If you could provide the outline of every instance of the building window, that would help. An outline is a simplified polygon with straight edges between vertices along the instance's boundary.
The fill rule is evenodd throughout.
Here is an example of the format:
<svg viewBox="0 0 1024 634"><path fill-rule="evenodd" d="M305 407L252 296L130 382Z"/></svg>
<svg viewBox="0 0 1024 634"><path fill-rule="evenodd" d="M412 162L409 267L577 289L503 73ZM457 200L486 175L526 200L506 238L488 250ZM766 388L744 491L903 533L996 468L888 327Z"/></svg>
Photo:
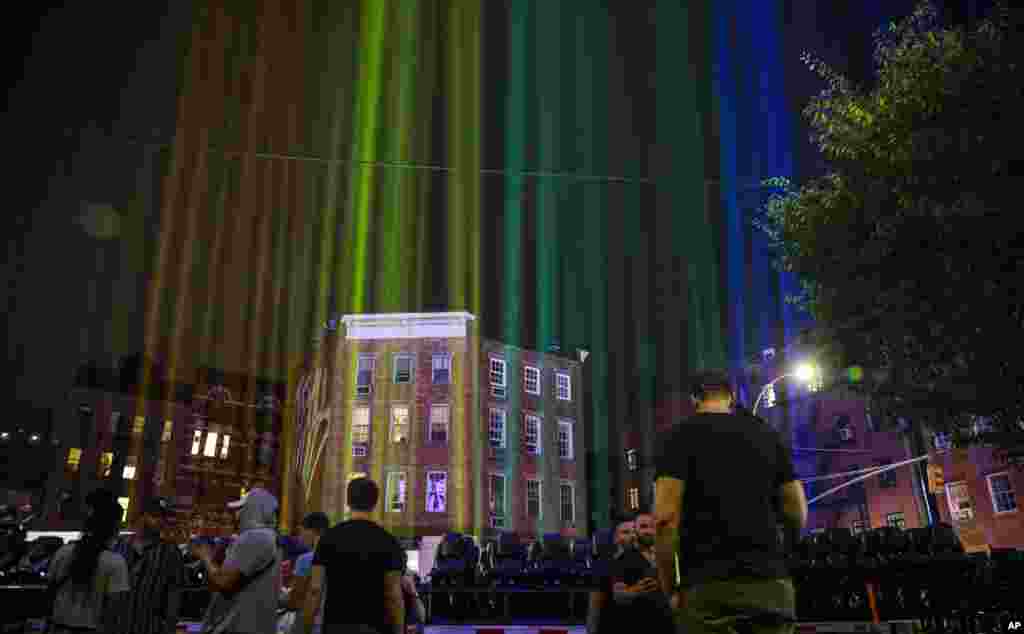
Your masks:
<svg viewBox="0 0 1024 634"><path fill-rule="evenodd" d="M432 382L435 384L449 384L451 379L451 356L448 354L434 354L432 361Z"/></svg>
<svg viewBox="0 0 1024 634"><path fill-rule="evenodd" d="M427 478L426 507L427 512L436 513L442 513L446 512L446 495L447 473L440 471L427 471Z"/></svg>
<svg viewBox="0 0 1024 634"><path fill-rule="evenodd" d="M370 435L370 411L368 407L355 407L352 411L352 436L353 456L361 457L366 455L366 450L369 443Z"/></svg>
<svg viewBox="0 0 1024 634"><path fill-rule="evenodd" d="M631 487L628 491L628 505L631 510L637 510L640 508L639 487Z"/></svg>
<svg viewBox="0 0 1024 634"><path fill-rule="evenodd" d="M525 420L525 444L527 453L531 455L541 455L541 420L538 416L532 415L526 415Z"/></svg>
<svg viewBox="0 0 1024 634"><path fill-rule="evenodd" d="M952 439L951 434L943 432L934 433L933 444L937 450L947 450L951 448L952 444Z"/></svg>
<svg viewBox="0 0 1024 634"><path fill-rule="evenodd" d="M203 431L198 429L194 431L191 451L191 455L195 456L199 454L200 449L202 445Z"/></svg>
<svg viewBox="0 0 1024 634"><path fill-rule="evenodd" d="M838 438L842 441L848 442L854 440L854 432L849 415L842 414L835 417L834 422L834 427Z"/></svg>
<svg viewBox="0 0 1024 634"><path fill-rule="evenodd" d="M121 522L123 523L127 521L127 517L128 511L130 507L130 497L117 497L117 502L122 508L122 513Z"/></svg>
<svg viewBox="0 0 1024 634"><path fill-rule="evenodd" d="M574 488L572 484L566 483L560 483L560 502L561 518L562 522L571 523L575 521L575 505Z"/></svg>
<svg viewBox="0 0 1024 634"><path fill-rule="evenodd" d="M388 512L397 513L403 512L405 508L406 494L406 474L403 472L390 472L387 476L387 483L386 485L388 502L387 507Z"/></svg>
<svg viewBox="0 0 1024 634"><path fill-rule="evenodd" d="M69 448L66 463L67 470L73 473L78 471L79 469L82 451L80 448Z"/></svg>
<svg viewBox="0 0 1024 634"><path fill-rule="evenodd" d="M851 533L854 535L858 535L866 530L866 522L863 520L853 520L851 523Z"/></svg>
<svg viewBox="0 0 1024 634"><path fill-rule="evenodd" d="M973 507L968 486L965 481L948 483L945 485L947 501L948 506L952 519L956 521L968 521L974 518Z"/></svg>
<svg viewBox="0 0 1024 634"><path fill-rule="evenodd" d="M887 526L896 528L901 530L905 529L905 520L903 512L896 512L894 513L890 513L886 515L886 522Z"/></svg>
<svg viewBox="0 0 1024 634"><path fill-rule="evenodd" d="M892 469L878 474L879 482L879 486L882 488L894 488L897 484L896 470ZM892 461L884 460L877 463L878 467L885 467L890 465Z"/></svg>
<svg viewBox="0 0 1024 634"><path fill-rule="evenodd" d="M429 439L431 443L440 444L446 444L448 441L448 436L450 413L450 407L446 404L436 404L431 407L429 426Z"/></svg>
<svg viewBox="0 0 1024 634"><path fill-rule="evenodd" d="M113 459L113 452L103 452L100 457L100 461L99 462L100 466L99 470L101 478L109 478L111 474L111 470Z"/></svg>
<svg viewBox="0 0 1024 634"><path fill-rule="evenodd" d="M134 419L132 431L133 434L142 434L144 430L145 426L145 417L141 416L136 416Z"/></svg>
<svg viewBox="0 0 1024 634"><path fill-rule="evenodd" d="M506 501L505 476L501 474L491 474L489 478L489 505L491 515L497 517L504 517L506 510Z"/></svg>
<svg viewBox="0 0 1024 634"><path fill-rule="evenodd" d="M399 354L394 356L394 384L406 384L411 383L413 379L414 357L407 354Z"/></svg>
<svg viewBox="0 0 1024 634"><path fill-rule="evenodd" d="M541 395L541 373L538 367L526 366L524 368L524 388L527 393L535 395Z"/></svg>
<svg viewBox="0 0 1024 634"><path fill-rule="evenodd" d="M571 384L571 376L567 373L558 372L556 375L556 382L557 396L558 400L563 400L567 401L571 400L572 395Z"/></svg>
<svg viewBox="0 0 1024 634"><path fill-rule="evenodd" d="M507 379L506 372L506 362L502 359L491 358L489 362L489 378L492 396L499 398L505 398L506 394Z"/></svg>
<svg viewBox="0 0 1024 634"><path fill-rule="evenodd" d="M627 469L634 472L639 469L639 460L638 451L635 449L626 449L626 457Z"/></svg>
<svg viewBox="0 0 1024 634"><path fill-rule="evenodd" d="M1017 505L1014 488L1008 473L990 474L987 479L994 510L997 514L1013 512L1017 510Z"/></svg>
<svg viewBox="0 0 1024 634"><path fill-rule="evenodd" d="M526 483L527 485L527 493L526 497L527 507L527 516L533 518L541 518L541 499L542 494L541 487L541 481L534 479L528 479Z"/></svg>
<svg viewBox="0 0 1024 634"><path fill-rule="evenodd" d="M558 426L558 444L559 458L567 460L572 460L574 456L573 437L573 424L569 421L559 421Z"/></svg>
<svg viewBox="0 0 1024 634"><path fill-rule="evenodd" d="M222 440L220 455L220 459L225 460L228 458L229 453L230 441L231 439L229 435L223 435Z"/></svg>
<svg viewBox="0 0 1024 634"><path fill-rule="evenodd" d="M136 475L136 469L135 458L131 456L127 458L127 459L122 471L122 478L126 480L134 480Z"/></svg>
<svg viewBox="0 0 1024 634"><path fill-rule="evenodd" d="M165 443L171 441L173 433L173 421L169 420L165 420L162 433L161 442Z"/></svg>
<svg viewBox="0 0 1024 634"><path fill-rule="evenodd" d="M366 396L372 391L373 377L375 366L375 359L372 357L361 357L358 359L357 374L357 381L356 390L357 396Z"/></svg>
<svg viewBox="0 0 1024 634"><path fill-rule="evenodd" d="M209 432L206 437L203 454L206 457L214 457L216 453L218 434L217 432Z"/></svg>
<svg viewBox="0 0 1024 634"><path fill-rule="evenodd" d="M121 417L121 413L117 411L113 411L111 415L110 422L110 431L115 434L118 433L118 429L120 422Z"/></svg>
<svg viewBox="0 0 1024 634"><path fill-rule="evenodd" d="M489 438L490 446L494 449L504 449L506 445L506 411L499 409L491 409L489 417Z"/></svg>
<svg viewBox="0 0 1024 634"><path fill-rule="evenodd" d="M409 407L405 405L396 405L392 407L391 434L391 439L393 443L407 442L409 433Z"/></svg>

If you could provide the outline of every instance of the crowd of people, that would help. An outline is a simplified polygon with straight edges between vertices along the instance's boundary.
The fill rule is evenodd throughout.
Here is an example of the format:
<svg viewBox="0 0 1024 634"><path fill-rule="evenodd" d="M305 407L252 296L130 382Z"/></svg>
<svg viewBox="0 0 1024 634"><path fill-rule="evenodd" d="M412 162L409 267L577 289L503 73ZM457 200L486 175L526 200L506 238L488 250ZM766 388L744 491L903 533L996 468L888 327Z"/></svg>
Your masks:
<svg viewBox="0 0 1024 634"><path fill-rule="evenodd" d="M655 508L619 524L614 535L618 550L590 598L588 634L623 632L641 626L644 632L733 633L742 629L763 634L789 634L795 628L795 591L787 573L779 524L796 533L806 524L807 502L780 434L764 422L736 408L728 377L711 373L695 383L693 396L697 414L675 428L656 462ZM278 501L259 487L227 507L235 514L239 534L221 555L205 541L191 544L192 556L201 563L212 597L201 626L203 634L273 634L283 630L282 615L288 620L287 631L296 634L410 634L423 625L424 611L399 541L371 518L381 495L377 483L362 477L349 482L346 495L351 518L332 527L323 513L312 513L303 521L299 536L309 552L297 558L288 584L283 581L277 526ZM56 634L99 632L114 634L173 634L177 628L185 570L181 549L161 536L172 510L168 501L158 497L145 503L137 531L127 540L117 541L122 510L111 493L99 489L87 498L88 513L83 538L56 551L49 570L49 591L51 598L50 631Z"/></svg>

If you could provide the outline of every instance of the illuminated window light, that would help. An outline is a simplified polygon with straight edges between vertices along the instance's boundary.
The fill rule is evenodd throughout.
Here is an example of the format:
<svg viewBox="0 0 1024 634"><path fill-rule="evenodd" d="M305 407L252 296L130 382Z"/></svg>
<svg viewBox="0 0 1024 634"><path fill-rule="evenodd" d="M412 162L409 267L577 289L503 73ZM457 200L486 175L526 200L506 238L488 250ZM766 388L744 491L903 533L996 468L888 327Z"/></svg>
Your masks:
<svg viewBox="0 0 1024 634"><path fill-rule="evenodd" d="M119 497L117 500L118 504L122 507L122 516L121 521L122 523L127 521L127 516L130 505L130 498L126 497Z"/></svg>
<svg viewBox="0 0 1024 634"><path fill-rule="evenodd" d="M172 439L173 427L173 421L167 419L164 423L163 431L161 441L164 442L168 442Z"/></svg>
<svg viewBox="0 0 1024 634"><path fill-rule="evenodd" d="M129 464L124 466L122 474L123 479L130 480L134 480L136 472L136 465Z"/></svg>
<svg viewBox="0 0 1024 634"><path fill-rule="evenodd" d="M202 441L202 430L195 430L193 436L193 441L191 451L191 455L195 456L199 453Z"/></svg>
<svg viewBox="0 0 1024 634"><path fill-rule="evenodd" d="M222 444L221 448L220 459L227 459L229 451L230 441L230 435L224 435Z"/></svg>
<svg viewBox="0 0 1024 634"><path fill-rule="evenodd" d="M113 460L113 453L109 452L105 452L101 454L100 467L101 477L104 478L110 477L111 467Z"/></svg>
<svg viewBox="0 0 1024 634"><path fill-rule="evenodd" d="M68 454L66 464L69 469L74 472L78 471L80 463L82 451L80 448L70 448Z"/></svg>
<svg viewBox="0 0 1024 634"><path fill-rule="evenodd" d="M214 457L216 453L218 434L217 432L209 432L206 437L206 441L203 453L205 457Z"/></svg>
<svg viewBox="0 0 1024 634"><path fill-rule="evenodd" d="M776 395L774 385L770 384L765 388L764 401L765 407L770 408L775 406L776 402Z"/></svg>

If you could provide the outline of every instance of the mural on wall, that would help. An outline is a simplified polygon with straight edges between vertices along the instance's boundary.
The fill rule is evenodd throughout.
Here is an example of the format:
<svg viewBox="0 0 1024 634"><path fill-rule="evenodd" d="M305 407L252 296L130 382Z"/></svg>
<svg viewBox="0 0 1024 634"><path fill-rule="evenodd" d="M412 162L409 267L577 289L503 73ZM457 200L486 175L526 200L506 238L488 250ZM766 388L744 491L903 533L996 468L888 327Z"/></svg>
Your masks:
<svg viewBox="0 0 1024 634"><path fill-rule="evenodd" d="M304 495L304 501L308 504L314 477L329 436L330 420L330 393L328 381L328 372L321 368L317 368L300 381L297 393L295 471Z"/></svg>

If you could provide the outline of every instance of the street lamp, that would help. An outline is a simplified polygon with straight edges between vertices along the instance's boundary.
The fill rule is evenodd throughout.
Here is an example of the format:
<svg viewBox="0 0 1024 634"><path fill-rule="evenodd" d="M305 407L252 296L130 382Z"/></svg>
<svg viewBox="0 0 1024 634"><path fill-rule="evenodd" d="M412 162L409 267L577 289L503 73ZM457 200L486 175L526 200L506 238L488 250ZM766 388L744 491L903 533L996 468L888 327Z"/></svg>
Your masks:
<svg viewBox="0 0 1024 634"><path fill-rule="evenodd" d="M818 369L812 363L800 363L793 371L782 374L763 386L753 407L752 414L756 415L759 406L762 400L769 391L773 390L775 384L784 378L793 377L797 378L802 383L809 384L818 376Z"/></svg>

